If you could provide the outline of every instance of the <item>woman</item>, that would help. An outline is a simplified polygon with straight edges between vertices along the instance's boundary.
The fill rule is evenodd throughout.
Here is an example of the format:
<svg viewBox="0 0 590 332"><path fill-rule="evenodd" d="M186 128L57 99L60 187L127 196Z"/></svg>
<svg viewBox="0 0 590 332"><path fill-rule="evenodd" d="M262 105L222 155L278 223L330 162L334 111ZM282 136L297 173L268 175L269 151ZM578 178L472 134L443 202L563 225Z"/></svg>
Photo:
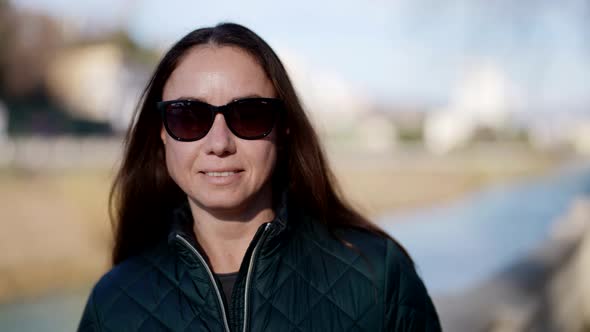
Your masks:
<svg viewBox="0 0 590 332"><path fill-rule="evenodd" d="M316 135L305 114L282 64L270 47L253 32L238 24L222 24L214 27L195 30L182 39L165 55L144 92L141 105L127 138L124 158L114 184L111 199L116 229L112 269L96 284L89 298L79 327L80 331L393 331L439 331L440 327L434 306L407 253L392 239L345 203L339 194Z"/></svg>

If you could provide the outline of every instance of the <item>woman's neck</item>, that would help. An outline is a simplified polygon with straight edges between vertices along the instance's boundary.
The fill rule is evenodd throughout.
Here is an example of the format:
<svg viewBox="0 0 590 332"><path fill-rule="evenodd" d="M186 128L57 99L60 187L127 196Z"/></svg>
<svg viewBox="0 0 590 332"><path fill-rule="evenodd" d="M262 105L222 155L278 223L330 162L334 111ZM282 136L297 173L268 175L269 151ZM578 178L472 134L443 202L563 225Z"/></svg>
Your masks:
<svg viewBox="0 0 590 332"><path fill-rule="evenodd" d="M215 273L229 273L238 271L248 247L260 225L273 219L275 215L272 206L271 198L266 199L259 199L254 204L249 204L247 209L219 210L211 211L188 199L194 221L193 228L197 241L207 254L211 266Z"/></svg>

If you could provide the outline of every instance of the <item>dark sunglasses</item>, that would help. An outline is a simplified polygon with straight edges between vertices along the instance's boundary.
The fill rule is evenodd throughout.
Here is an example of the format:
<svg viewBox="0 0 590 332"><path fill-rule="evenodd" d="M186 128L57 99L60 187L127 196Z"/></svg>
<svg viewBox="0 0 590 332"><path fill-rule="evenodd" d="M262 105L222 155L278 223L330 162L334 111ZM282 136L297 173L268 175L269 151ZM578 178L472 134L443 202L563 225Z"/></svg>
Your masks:
<svg viewBox="0 0 590 332"><path fill-rule="evenodd" d="M233 101L223 106L214 106L198 100L174 100L157 102L157 107L160 111L166 130L170 136L179 141L196 141L206 136L213 124L217 113L223 114L227 125L233 134L240 138L250 140L260 139L270 134L277 120L279 111L283 110L283 103L280 99L272 98L246 98Z"/></svg>

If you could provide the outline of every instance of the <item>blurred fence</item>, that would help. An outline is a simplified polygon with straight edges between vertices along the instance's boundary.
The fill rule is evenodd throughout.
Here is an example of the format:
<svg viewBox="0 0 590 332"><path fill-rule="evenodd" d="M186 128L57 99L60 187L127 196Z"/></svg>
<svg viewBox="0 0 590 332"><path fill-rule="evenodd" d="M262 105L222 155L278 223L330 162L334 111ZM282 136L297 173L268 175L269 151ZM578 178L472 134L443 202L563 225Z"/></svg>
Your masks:
<svg viewBox="0 0 590 332"><path fill-rule="evenodd" d="M97 168L112 168L120 158L123 142L121 138L115 137L89 137L85 138L73 137L58 137L54 138L42 137L24 137L20 138L13 138L0 141L0 168L36 169L42 169Z"/></svg>

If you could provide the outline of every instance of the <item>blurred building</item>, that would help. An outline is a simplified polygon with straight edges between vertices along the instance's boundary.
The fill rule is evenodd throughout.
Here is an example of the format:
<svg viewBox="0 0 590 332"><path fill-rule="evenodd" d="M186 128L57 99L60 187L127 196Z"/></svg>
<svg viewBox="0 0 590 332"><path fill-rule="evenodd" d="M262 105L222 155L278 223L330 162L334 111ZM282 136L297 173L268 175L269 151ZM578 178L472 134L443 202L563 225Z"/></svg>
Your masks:
<svg viewBox="0 0 590 332"><path fill-rule="evenodd" d="M555 113L543 114L537 117L533 120L528 128L528 134L530 142L535 149L543 151L563 151L572 152L581 155L590 155L590 116L581 112L565 112L561 113Z"/></svg>
<svg viewBox="0 0 590 332"><path fill-rule="evenodd" d="M552 151L563 150L571 148L570 143L570 136L575 126L573 119L563 115L547 114L543 114L532 119L528 127L528 132L529 140L533 148L542 151Z"/></svg>
<svg viewBox="0 0 590 332"><path fill-rule="evenodd" d="M29 8L14 8L10 6L0 6L0 35L3 45L0 49L0 97L9 105L11 132L18 134L60 135L65 134L83 135L95 133L102 134L125 130L128 126L141 92L148 80L153 52L142 49L133 43L124 31L117 30L116 26L100 27L74 17L65 16L58 19Z"/></svg>
<svg viewBox="0 0 590 332"><path fill-rule="evenodd" d="M425 143L428 149L435 153L445 153L465 145L479 133L483 130L492 133L499 133L509 130L513 126L514 114L523 108L523 103L515 86L500 67L490 62L483 62L467 69L464 76L456 87L448 105L438 109L433 110L425 121L424 132Z"/></svg>
<svg viewBox="0 0 590 332"><path fill-rule="evenodd" d="M361 117L357 123L355 131L360 148L367 151L375 153L381 153L392 152L397 147L399 140L399 134L396 125L387 114L382 113L372 112Z"/></svg>
<svg viewBox="0 0 590 332"><path fill-rule="evenodd" d="M130 123L132 114L142 90L148 79L148 72L140 66L136 66L126 60L124 52L117 44L110 42L103 42L64 49L60 51L50 64L48 68L47 85L49 93L63 104L69 112L78 117L93 121L110 123L112 128L122 131L126 129Z"/></svg>
<svg viewBox="0 0 590 332"><path fill-rule="evenodd" d="M123 51L113 44L98 44L74 48L63 49L58 52L48 67L47 86L50 94L64 104L67 110L83 118L99 121L108 121L108 112L114 108L119 87L118 81L123 65Z"/></svg>
<svg viewBox="0 0 590 332"><path fill-rule="evenodd" d="M585 120L579 121L573 133L573 137L572 138L575 151L579 154L584 155L590 156L590 118L586 118Z"/></svg>
<svg viewBox="0 0 590 332"><path fill-rule="evenodd" d="M337 74L320 68L313 68L303 59L292 52L280 50L281 59L288 71L294 86L313 125L323 137L325 143L332 149L349 151L354 150L362 150L374 152L382 152L391 151L397 144L397 132L394 124L388 114L384 112L379 112L367 94Z"/></svg>

